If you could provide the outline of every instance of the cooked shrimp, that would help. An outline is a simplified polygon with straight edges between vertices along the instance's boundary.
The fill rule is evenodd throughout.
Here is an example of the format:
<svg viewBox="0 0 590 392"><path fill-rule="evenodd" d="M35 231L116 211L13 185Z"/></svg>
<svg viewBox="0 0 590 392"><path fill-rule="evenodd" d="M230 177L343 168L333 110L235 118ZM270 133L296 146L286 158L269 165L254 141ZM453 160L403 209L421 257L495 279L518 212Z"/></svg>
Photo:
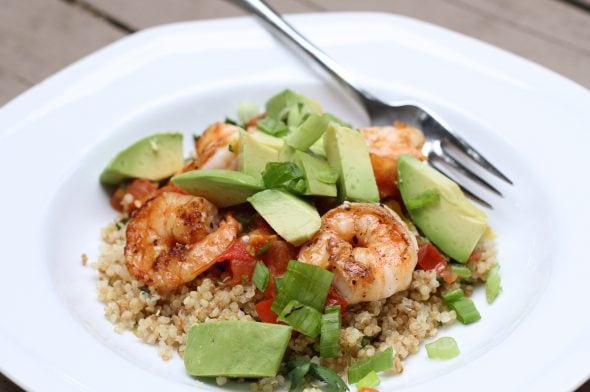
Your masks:
<svg viewBox="0 0 590 392"><path fill-rule="evenodd" d="M203 198L170 192L165 192L148 201L133 215L128 224L126 234L125 258L129 272L142 282L156 289L164 292L173 290L190 281L212 266L216 257L227 248L236 237L239 229L239 224L230 214L219 224L217 207Z"/></svg>
<svg viewBox="0 0 590 392"><path fill-rule="evenodd" d="M395 122L394 126L361 128L360 131L367 143L369 150L372 165L381 198L389 196L398 196L399 192L396 185L397 175L397 159L400 154L409 154L419 159L424 160L425 158L421 151L424 141L424 137L421 131L415 128L399 122Z"/></svg>
<svg viewBox="0 0 590 392"><path fill-rule="evenodd" d="M346 203L329 211L322 218L322 226L313 238L301 248L298 257L299 261L315 265L330 270L334 273L334 286L349 304L383 299L408 288L417 262L417 245L415 237L397 214L384 205L364 203Z"/></svg>
<svg viewBox="0 0 590 392"><path fill-rule="evenodd" d="M237 170L238 161L237 156L237 150L239 142L239 127L230 124L217 122L207 128L197 139L195 143L196 155L196 159L187 166L184 171L199 169L220 169Z"/></svg>

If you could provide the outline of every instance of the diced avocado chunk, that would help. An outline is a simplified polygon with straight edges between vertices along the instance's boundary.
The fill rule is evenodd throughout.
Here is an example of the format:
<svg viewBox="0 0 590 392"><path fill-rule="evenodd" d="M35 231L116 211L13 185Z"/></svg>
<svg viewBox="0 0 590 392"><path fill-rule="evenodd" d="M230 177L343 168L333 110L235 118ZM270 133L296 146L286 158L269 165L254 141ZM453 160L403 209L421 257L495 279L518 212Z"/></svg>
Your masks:
<svg viewBox="0 0 590 392"><path fill-rule="evenodd" d="M327 159L331 167L337 171L339 176L338 184L339 198L346 200L364 202L379 202L379 195L366 142L360 133L349 128L344 127L332 122L329 126L324 135L324 147Z"/></svg>
<svg viewBox="0 0 590 392"><path fill-rule="evenodd" d="M284 144L284 140L280 138L270 135L259 130L256 130L250 133L253 139L266 146L274 149L280 151Z"/></svg>
<svg viewBox="0 0 590 392"><path fill-rule="evenodd" d="M303 200L285 191L277 189L268 189L252 195L248 200L256 210L264 219L279 235L292 244L297 246L310 239L319 229L321 225L321 219L315 207Z"/></svg>
<svg viewBox="0 0 590 392"><path fill-rule="evenodd" d="M337 197L337 188L335 184L325 183L320 180L323 174L329 174L334 171L329 165L326 160L309 154L301 151L295 151L295 157L296 163L303 169L307 187L305 194L310 195Z"/></svg>
<svg viewBox="0 0 590 392"><path fill-rule="evenodd" d="M182 134L178 133L162 133L149 136L138 141L118 153L108 164L101 174L100 179L101 184L106 185L117 185L126 179L133 178L141 178L153 181L159 181L171 176L182 168L183 164Z"/></svg>
<svg viewBox="0 0 590 392"><path fill-rule="evenodd" d="M315 154L324 157L326 157L326 153L324 147L324 135L323 135L311 146L310 146L309 150Z"/></svg>
<svg viewBox="0 0 590 392"><path fill-rule="evenodd" d="M288 120L289 114L294 108L297 116L300 120L302 106L306 112L313 114L321 114L322 110L321 105L316 101L287 89L285 89L268 100L265 106L267 115L274 118L282 120L287 120L287 123L291 126L299 124L294 124L295 119Z"/></svg>
<svg viewBox="0 0 590 392"><path fill-rule="evenodd" d="M420 208L408 209L412 220L433 243L442 251L452 258L462 263L466 262L487 227L487 218L486 214L471 204L460 189L458 185L433 168L408 155L401 155L398 159L398 185L404 204L408 205L408 200L414 200L432 189L438 190L439 198L438 202L425 205Z"/></svg>
<svg viewBox="0 0 590 392"><path fill-rule="evenodd" d="M291 146L299 150L305 151L311 146L323 135L327 128L330 121L329 117L324 115L310 115L304 122L297 127L285 138L285 142Z"/></svg>
<svg viewBox="0 0 590 392"><path fill-rule="evenodd" d="M201 169L187 172L174 176L171 180L175 185L192 195L203 197L210 201L219 207L227 207L247 202L248 197L261 190L258 182L252 177L246 174L236 171L217 169Z"/></svg>
<svg viewBox="0 0 590 392"><path fill-rule="evenodd" d="M265 170L266 163L271 162L278 161L278 150L271 148L257 140L250 134L243 130L240 130L240 142L239 165L241 171L246 174L252 177L260 184L262 183L261 173Z"/></svg>
<svg viewBox="0 0 590 392"><path fill-rule="evenodd" d="M277 374L288 343L291 336L292 328L288 326L250 321L219 321L200 324L195 324L189 329L184 357L185 368L190 375L207 377L212 376L243 377L272 377Z"/></svg>

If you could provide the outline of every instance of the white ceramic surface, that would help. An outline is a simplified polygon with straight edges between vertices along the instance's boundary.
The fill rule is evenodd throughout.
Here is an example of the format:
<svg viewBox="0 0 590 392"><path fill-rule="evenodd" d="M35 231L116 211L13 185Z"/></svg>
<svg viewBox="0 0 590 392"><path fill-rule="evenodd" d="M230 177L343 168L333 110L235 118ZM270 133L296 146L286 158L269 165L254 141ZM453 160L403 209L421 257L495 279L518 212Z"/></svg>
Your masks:
<svg viewBox="0 0 590 392"><path fill-rule="evenodd" d="M262 102L285 86L321 100L327 110L354 124L365 125L366 117L334 84L276 41L254 19L242 18L163 26L134 34L68 67L0 109L0 173L2 180L0 235L3 250L0 292L0 370L27 389L41 391L165 390L194 391L196 385L209 390L218 387L186 376L181 359L161 362L156 347L143 344L130 333L116 334L95 294L96 273L81 264L80 255L87 252L91 261L97 256L100 228L116 217L96 178L113 153L142 136L156 131L181 130L185 135L187 154L191 134L200 132L207 124L232 114L240 101ZM432 108L514 180L515 187L499 185L506 198L488 197L496 208L488 214L497 233L504 292L492 306L486 304L482 289L474 297L483 319L470 326L456 325L439 333L457 338L462 354L452 361L430 361L423 350L407 359L404 374L383 379L380 389L406 391L431 390L512 390L571 390L589 377L590 325L587 284L590 270L587 254L590 188L586 171L590 168L590 95L587 90L539 66L469 38L417 21L387 14L349 13L290 16L289 21L356 75L370 91L387 100L412 99Z"/></svg>

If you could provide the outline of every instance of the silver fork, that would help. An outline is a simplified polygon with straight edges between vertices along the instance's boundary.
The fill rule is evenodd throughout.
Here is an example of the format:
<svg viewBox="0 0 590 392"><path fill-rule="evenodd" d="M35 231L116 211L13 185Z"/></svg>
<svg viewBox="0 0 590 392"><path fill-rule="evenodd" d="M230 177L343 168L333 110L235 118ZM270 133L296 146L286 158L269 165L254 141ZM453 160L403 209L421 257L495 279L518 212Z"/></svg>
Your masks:
<svg viewBox="0 0 590 392"><path fill-rule="evenodd" d="M448 145L458 150L473 163L477 164L495 176L512 185L512 181L486 159L479 152L463 139L451 132L440 119L415 104L408 103L397 105L390 105L375 97L360 86L356 80L343 68L299 33L263 0L240 0L242 6L254 13L306 53L352 95L363 107L369 116L371 125L381 126L390 125L395 121L406 123L422 130L426 140L422 151L428 160L429 164L440 170L440 164L445 165L499 196L503 196L499 190L469 168L449 152ZM454 179L468 196L487 207L492 208L491 204L468 189L465 185Z"/></svg>

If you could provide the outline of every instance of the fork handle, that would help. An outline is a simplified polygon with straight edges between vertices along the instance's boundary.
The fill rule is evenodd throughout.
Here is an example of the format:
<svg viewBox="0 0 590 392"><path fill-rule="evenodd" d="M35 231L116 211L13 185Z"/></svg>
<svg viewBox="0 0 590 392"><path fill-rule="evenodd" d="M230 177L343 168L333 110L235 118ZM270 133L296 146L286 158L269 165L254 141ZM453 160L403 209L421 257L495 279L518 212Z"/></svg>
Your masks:
<svg viewBox="0 0 590 392"><path fill-rule="evenodd" d="M314 45L296 30L288 23L273 9L263 0L239 0L244 7L258 16L265 22L301 49L319 65L326 71L356 99L369 112L370 101L376 99L372 95L362 88L356 80L343 68L339 65L330 57Z"/></svg>

